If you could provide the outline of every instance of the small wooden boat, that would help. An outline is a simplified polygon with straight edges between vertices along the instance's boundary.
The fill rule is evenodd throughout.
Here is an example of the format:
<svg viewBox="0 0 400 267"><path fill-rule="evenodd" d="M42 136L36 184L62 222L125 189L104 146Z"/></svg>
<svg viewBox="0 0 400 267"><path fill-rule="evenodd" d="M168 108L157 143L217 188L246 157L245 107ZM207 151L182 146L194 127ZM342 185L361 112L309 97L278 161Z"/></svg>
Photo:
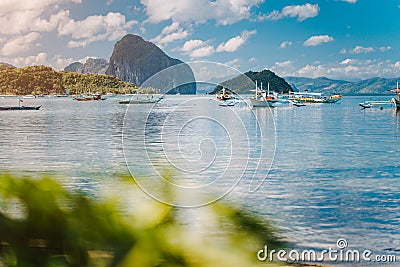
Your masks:
<svg viewBox="0 0 400 267"><path fill-rule="evenodd" d="M160 101L164 98L162 96L146 95L137 95L133 97L132 98L119 101L119 104L147 104L156 103Z"/></svg>
<svg viewBox="0 0 400 267"><path fill-rule="evenodd" d="M103 96L100 94L94 94L90 95L84 95L77 97L73 98L73 100L80 101L91 101L95 100L96 101L104 100L106 99L101 97Z"/></svg>
<svg viewBox="0 0 400 267"><path fill-rule="evenodd" d="M306 104L297 102L293 102L293 105L297 107L299 107L306 106Z"/></svg>
<svg viewBox="0 0 400 267"><path fill-rule="evenodd" d="M0 110L3 111L11 110L10 111L18 110L22 111L23 110L38 110L42 107L40 106L0 106Z"/></svg>
<svg viewBox="0 0 400 267"><path fill-rule="evenodd" d="M391 101L396 107L397 110L400 110L400 91L399 84L397 81L397 85L395 89L389 90L390 91L396 93L397 97L397 100L396 98L392 98Z"/></svg>
<svg viewBox="0 0 400 267"><path fill-rule="evenodd" d="M223 101L220 101L219 106L227 107L230 106L234 106L236 104L235 101L227 100Z"/></svg>
<svg viewBox="0 0 400 267"><path fill-rule="evenodd" d="M232 96L228 95L226 92L225 88L223 86L222 92L221 94L216 96L216 99L220 101L224 101L228 100L232 98Z"/></svg>
<svg viewBox="0 0 400 267"><path fill-rule="evenodd" d="M394 105L395 105L397 110L400 110L400 93L398 96L398 99L394 98L391 99L393 100L391 100Z"/></svg>
<svg viewBox="0 0 400 267"><path fill-rule="evenodd" d="M395 107L395 102L394 104L393 100L390 100L386 101L365 101L361 103L359 103L359 107L360 106L365 109L366 108L378 108L382 109L387 108L391 108Z"/></svg>
<svg viewBox="0 0 400 267"><path fill-rule="evenodd" d="M388 108L396 108L398 111L400 108L400 91L399 86L397 81L397 86L395 89L391 89L387 91L393 92L397 94L397 100L395 97L390 100L382 101L365 101L359 104L363 109L370 108L377 108L381 109Z"/></svg>
<svg viewBox="0 0 400 267"><path fill-rule="evenodd" d="M39 110L41 108L41 104L40 106L25 106L20 104L24 101L19 97L18 100L19 105L17 106L0 106L0 111L13 111L20 110L18 111L33 110Z"/></svg>

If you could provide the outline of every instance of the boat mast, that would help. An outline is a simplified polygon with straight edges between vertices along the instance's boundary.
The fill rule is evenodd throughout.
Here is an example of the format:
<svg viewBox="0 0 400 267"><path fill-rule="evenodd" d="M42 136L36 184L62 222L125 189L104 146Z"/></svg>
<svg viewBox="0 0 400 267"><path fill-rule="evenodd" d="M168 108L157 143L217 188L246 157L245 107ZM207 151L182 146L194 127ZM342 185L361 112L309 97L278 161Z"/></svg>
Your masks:
<svg viewBox="0 0 400 267"><path fill-rule="evenodd" d="M255 96L256 101L258 98L258 88L257 81L256 79L256 83Z"/></svg>
<svg viewBox="0 0 400 267"><path fill-rule="evenodd" d="M268 81L267 92L267 96L269 96L270 92L270 84Z"/></svg>
<svg viewBox="0 0 400 267"><path fill-rule="evenodd" d="M400 100L400 94L399 87L399 83L397 80L397 84L396 91L398 99Z"/></svg>

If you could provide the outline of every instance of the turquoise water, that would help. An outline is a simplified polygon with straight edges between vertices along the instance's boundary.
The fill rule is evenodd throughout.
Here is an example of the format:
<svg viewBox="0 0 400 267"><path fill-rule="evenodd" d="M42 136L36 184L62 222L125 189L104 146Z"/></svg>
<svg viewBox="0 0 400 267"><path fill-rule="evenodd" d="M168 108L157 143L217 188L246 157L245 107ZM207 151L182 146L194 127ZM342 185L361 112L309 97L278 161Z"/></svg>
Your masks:
<svg viewBox="0 0 400 267"><path fill-rule="evenodd" d="M209 97L168 96L156 105L131 105L129 109L112 98L99 102L76 102L71 99L43 99L25 100L25 104L42 104L41 111L11 111L0 112L0 169L15 172L28 172L32 174L54 173L68 178L62 180L68 187L93 194L101 190L112 190L108 181L113 174L131 171L138 179L144 190L151 196L163 202L167 202L157 180L165 169L171 170L176 175L173 185L180 191L179 198L175 204L182 206L200 206L224 197L230 202L238 202L272 221L288 239L294 242L296 246L326 249L334 246L339 238L346 238L351 248L369 249L378 252L400 250L400 145L400 115L390 109L361 109L357 103L367 100L381 100L389 97L346 97L336 104L309 105L304 107L283 106L269 110L264 108L252 109L243 104L231 108L221 107ZM0 99L0 105L14 101L9 99Z"/></svg>

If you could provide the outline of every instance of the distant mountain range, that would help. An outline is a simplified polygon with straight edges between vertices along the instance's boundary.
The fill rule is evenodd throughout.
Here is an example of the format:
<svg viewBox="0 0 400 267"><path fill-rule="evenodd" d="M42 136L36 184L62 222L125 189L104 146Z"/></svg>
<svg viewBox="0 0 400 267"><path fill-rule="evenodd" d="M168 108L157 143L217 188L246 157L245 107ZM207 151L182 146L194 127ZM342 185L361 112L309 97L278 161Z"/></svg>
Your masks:
<svg viewBox="0 0 400 267"><path fill-rule="evenodd" d="M73 72L83 74L105 74L108 68L109 64L107 60L106 59L102 59L88 58L84 64L79 62L75 62L71 64L64 68L65 73L66 72Z"/></svg>
<svg viewBox="0 0 400 267"><path fill-rule="evenodd" d="M386 90L395 88L397 82L400 78L379 78L377 77L359 81L352 82L341 80L335 80L324 77L315 78L297 77L285 77L284 79L291 85L294 91L303 91L307 90L310 92L321 92L325 94L329 94L336 93L346 95L355 95L378 94L392 94Z"/></svg>

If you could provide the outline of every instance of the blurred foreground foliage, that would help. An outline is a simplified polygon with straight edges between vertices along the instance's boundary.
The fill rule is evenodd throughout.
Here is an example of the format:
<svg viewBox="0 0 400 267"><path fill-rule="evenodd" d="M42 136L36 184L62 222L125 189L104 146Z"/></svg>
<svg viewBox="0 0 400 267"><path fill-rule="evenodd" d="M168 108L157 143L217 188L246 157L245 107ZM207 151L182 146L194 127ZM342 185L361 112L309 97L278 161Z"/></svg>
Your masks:
<svg viewBox="0 0 400 267"><path fill-rule="evenodd" d="M195 220L200 227L191 227L179 213L179 209L162 204L148 198L133 208L132 214L121 211L116 200L93 199L83 195L67 191L57 182L48 178L34 179L27 177L14 177L10 175L0 175L0 266L144 266L230 266L258 266L256 252L266 244L272 249L281 248L285 245L277 236L271 226L259 218L241 209L222 204L213 204L190 212L206 215L204 221ZM123 186L136 188L135 184L127 184ZM136 189L138 194L142 191Z"/></svg>

